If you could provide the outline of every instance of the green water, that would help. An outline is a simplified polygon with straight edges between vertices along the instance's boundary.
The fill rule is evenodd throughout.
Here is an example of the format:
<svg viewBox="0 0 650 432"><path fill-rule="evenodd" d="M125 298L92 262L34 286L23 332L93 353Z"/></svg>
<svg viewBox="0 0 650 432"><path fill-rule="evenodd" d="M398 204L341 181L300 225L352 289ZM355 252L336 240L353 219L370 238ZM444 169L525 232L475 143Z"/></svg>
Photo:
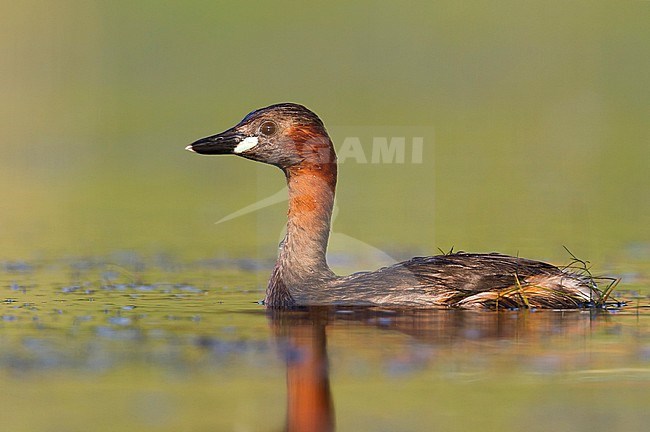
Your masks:
<svg viewBox="0 0 650 432"><path fill-rule="evenodd" d="M320 7L283 2L256 4L217 2L25 2L0 4L0 306L0 416L4 431L96 430L280 430L285 426L290 396L286 378L316 342L327 347L319 358L329 358L329 391L338 430L646 430L649 383L650 205L647 172L650 159L649 2L422 2L409 5L367 2L332 2ZM285 183L279 170L234 157L201 157L182 150L191 141L229 128L254 108L285 101L304 103L322 117L342 157L329 259L339 273L375 268L393 261L450 250L495 251L563 264L571 260L563 246L588 263L593 274L622 278L615 296L627 302L625 309L602 312L505 312L497 313L378 311L371 313L321 311L289 317L268 316L259 304L286 218L286 203L280 200L224 222L220 220L281 191ZM405 161L373 160L373 138L405 137ZM413 138L422 139L422 160L412 161ZM362 149L350 152L350 139L357 139Z"/></svg>
<svg viewBox="0 0 650 432"><path fill-rule="evenodd" d="M232 268L233 262L181 263L165 260L146 263L134 255L122 254L111 264L89 260L54 264L6 264L0 275L3 302L0 306L0 374L3 427L12 430L279 430L284 427L289 395L285 378L291 367L299 366L317 338L325 344L332 406L331 414L340 430L517 430L523 427L535 430L644 430L650 371L650 320L647 283L644 292L618 292L629 307L607 311L514 311L492 312L456 311L342 310L268 315L258 301L264 295L257 282L257 271Z"/></svg>

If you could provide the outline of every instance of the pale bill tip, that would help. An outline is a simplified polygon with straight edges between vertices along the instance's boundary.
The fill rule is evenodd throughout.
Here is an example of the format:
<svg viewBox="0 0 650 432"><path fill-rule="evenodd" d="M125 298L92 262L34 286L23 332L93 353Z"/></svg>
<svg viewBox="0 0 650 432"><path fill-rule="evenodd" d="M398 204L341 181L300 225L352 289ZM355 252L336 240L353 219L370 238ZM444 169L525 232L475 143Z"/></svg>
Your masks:
<svg viewBox="0 0 650 432"><path fill-rule="evenodd" d="M190 152L195 152L195 151L192 147L192 145L189 145L185 147L185 150L192 151Z"/></svg>

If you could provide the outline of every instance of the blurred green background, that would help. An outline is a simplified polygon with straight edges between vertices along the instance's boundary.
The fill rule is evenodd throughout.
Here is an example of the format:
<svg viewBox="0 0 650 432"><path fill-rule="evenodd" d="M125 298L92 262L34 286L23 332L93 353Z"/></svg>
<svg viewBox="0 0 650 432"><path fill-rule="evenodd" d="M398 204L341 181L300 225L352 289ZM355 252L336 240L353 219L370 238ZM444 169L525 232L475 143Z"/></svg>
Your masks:
<svg viewBox="0 0 650 432"><path fill-rule="evenodd" d="M594 264L594 272L624 277L620 292L632 307L620 313L581 320L585 327L559 322L540 338L481 339L458 322L460 339L441 346L391 330L346 324L329 333L337 420L343 430L383 427L505 430L525 423L527 428L587 428L641 430L648 422L642 407L647 389L648 339L646 306L650 266L650 1L448 1L393 3L331 1L326 3L186 1L60 1L0 2L0 258L5 298L0 316L3 425L18 430L105 430L249 429L279 426L284 422L284 362L272 347L269 323L258 304L286 217L284 202L215 225L221 219L284 188L284 178L276 168L233 157L202 157L183 150L193 140L228 129L252 109L287 100L304 104L321 115L337 147L356 136L370 159L373 136L423 136L422 164L386 164L360 163L348 157L340 168L331 259L339 266L371 268L381 264L380 250L397 259L444 250L495 251L564 263L571 259L562 246ZM164 270L139 267L139 258L173 257L189 266L160 263ZM412 356L416 369L403 376L380 368L390 360L407 363ZM194 260L232 257L235 269L198 264ZM514 317L534 320L536 315L492 315L508 329ZM435 328L433 334L445 341L453 328ZM71 266L46 265L53 261L71 262Z"/></svg>
<svg viewBox="0 0 650 432"><path fill-rule="evenodd" d="M273 258L285 217L284 203L218 225L215 221L282 188L285 180L277 169L232 157L206 158L182 150L189 142L229 127L255 108L283 101L301 102L320 114L338 146L353 131L425 129L423 164L360 164L349 160L340 169L335 231L397 256L436 252L438 248L501 252L566 261L565 245L578 255L602 266L617 260L648 260L650 235L649 163L650 159L650 2L605 2L423 2L419 3L329 2L325 5L278 2L255 4L245 2L75 1L39 2L2 2L0 25L0 259L27 259L102 254L129 249L145 254L168 252L190 260L202 257L246 257Z"/></svg>

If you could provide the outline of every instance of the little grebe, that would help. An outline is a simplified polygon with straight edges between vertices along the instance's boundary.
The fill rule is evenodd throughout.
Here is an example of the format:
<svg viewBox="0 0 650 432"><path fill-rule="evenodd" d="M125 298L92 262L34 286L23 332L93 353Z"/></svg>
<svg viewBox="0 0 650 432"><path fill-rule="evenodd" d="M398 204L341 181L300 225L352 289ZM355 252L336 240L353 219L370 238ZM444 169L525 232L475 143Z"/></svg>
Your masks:
<svg viewBox="0 0 650 432"><path fill-rule="evenodd" d="M571 272L546 263L496 253L478 254L460 252L428 257L419 257L371 272L363 272L341 277L334 274L327 264L326 255L337 175L336 155L330 138L318 116L303 106L291 103L282 103L253 111L235 126L219 134L201 139L185 148L203 155L233 154L279 167L285 173L289 194L288 224L285 237L280 246L279 254L266 291L265 305L278 308L306 305L380 305L424 307L495 308L501 307L574 308L598 304L603 295L590 276Z"/></svg>

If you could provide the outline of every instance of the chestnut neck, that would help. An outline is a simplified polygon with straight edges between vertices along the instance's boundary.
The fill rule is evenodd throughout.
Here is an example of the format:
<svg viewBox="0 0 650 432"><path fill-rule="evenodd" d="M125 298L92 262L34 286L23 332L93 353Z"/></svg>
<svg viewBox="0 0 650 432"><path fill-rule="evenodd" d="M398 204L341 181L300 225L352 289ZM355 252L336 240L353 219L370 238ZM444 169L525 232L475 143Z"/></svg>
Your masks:
<svg viewBox="0 0 650 432"><path fill-rule="evenodd" d="M330 230L336 183L337 168L335 163L303 163L285 170L289 196L288 220L285 237L282 243L277 262L275 267L281 269L286 283L300 283L304 281L313 281L319 278L328 278L334 276L326 261L326 251Z"/></svg>
<svg viewBox="0 0 650 432"><path fill-rule="evenodd" d="M285 174L288 188L288 219L285 236L281 244L277 260L266 292L266 304L271 307L291 305L302 299L324 282L336 277L329 267L326 260L326 252L330 229L337 176L336 156L332 143L324 129L301 128L293 131L292 139L301 162L281 168Z"/></svg>

